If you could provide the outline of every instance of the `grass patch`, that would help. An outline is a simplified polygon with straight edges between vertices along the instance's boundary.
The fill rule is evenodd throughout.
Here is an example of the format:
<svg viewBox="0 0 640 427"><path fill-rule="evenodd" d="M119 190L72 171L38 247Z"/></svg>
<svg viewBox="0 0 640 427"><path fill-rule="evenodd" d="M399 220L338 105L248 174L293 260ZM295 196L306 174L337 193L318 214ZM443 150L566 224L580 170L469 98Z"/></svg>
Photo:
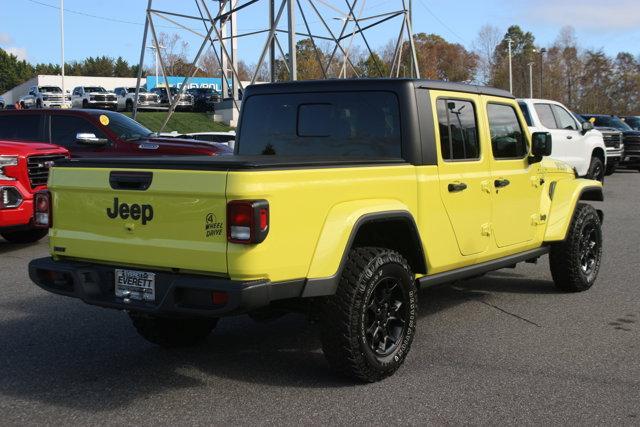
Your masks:
<svg viewBox="0 0 640 427"><path fill-rule="evenodd" d="M175 112L171 117L163 132L169 132L176 131L179 133L208 132L215 131L222 132L231 130L232 128L220 122L215 122L211 116L205 113L187 112ZM167 112L138 112L136 120L146 127L155 132L159 131L166 117Z"/></svg>

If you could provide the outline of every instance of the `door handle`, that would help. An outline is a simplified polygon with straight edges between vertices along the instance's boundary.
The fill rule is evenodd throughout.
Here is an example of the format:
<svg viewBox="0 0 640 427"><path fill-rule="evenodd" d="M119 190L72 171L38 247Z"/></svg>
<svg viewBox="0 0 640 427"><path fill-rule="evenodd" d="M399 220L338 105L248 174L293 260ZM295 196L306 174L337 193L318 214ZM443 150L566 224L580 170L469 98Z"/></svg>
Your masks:
<svg viewBox="0 0 640 427"><path fill-rule="evenodd" d="M502 188L507 186L510 185L510 181L507 179L498 179L494 181L494 184L496 188Z"/></svg>
<svg viewBox="0 0 640 427"><path fill-rule="evenodd" d="M569 135L568 137L567 135L567 139L571 140L572 138L573 140L573 136Z"/></svg>
<svg viewBox="0 0 640 427"><path fill-rule="evenodd" d="M464 183L450 183L448 186L448 191L452 193L461 192L467 189L467 185Z"/></svg>

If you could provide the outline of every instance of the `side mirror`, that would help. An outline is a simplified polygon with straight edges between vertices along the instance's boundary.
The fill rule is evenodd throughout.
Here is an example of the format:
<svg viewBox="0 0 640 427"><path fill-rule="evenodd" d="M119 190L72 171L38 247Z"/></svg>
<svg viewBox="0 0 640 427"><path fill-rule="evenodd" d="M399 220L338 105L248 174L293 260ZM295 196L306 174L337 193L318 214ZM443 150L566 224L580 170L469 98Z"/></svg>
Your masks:
<svg viewBox="0 0 640 427"><path fill-rule="evenodd" d="M532 145L531 152L530 163L536 163L541 161L543 157L551 155L552 151L552 135L548 132L535 132L532 136Z"/></svg>
<svg viewBox="0 0 640 427"><path fill-rule="evenodd" d="M100 146L108 144L108 140L104 138L97 138L95 134L91 133L76 133L76 141L78 144L87 145Z"/></svg>
<svg viewBox="0 0 640 427"><path fill-rule="evenodd" d="M585 134L595 128L593 124L593 123L587 121L582 123L582 132Z"/></svg>

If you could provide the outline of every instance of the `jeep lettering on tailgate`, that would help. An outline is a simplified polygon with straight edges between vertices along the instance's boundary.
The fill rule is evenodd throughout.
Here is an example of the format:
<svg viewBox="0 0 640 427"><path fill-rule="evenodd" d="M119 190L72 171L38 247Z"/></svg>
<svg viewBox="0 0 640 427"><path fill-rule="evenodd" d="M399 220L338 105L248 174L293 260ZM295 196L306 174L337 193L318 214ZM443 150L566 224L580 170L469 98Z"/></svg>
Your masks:
<svg viewBox="0 0 640 427"><path fill-rule="evenodd" d="M136 221L141 220L141 224L144 225L153 219L154 215L152 206L148 204L134 204L130 205L126 203L120 204L117 196L114 200L114 204L113 208L107 208L106 211L108 217L115 220L118 216L122 219L126 219L130 218Z"/></svg>

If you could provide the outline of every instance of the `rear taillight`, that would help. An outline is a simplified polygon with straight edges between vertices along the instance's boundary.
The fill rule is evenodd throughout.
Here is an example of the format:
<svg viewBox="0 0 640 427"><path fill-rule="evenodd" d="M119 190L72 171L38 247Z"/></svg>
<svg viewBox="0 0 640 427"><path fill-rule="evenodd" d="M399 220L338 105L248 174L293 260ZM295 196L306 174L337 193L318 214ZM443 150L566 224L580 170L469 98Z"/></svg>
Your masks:
<svg viewBox="0 0 640 427"><path fill-rule="evenodd" d="M51 195L49 191L42 191L35 194L34 199L34 225L38 227L44 228L48 228L52 227L52 218L51 199Z"/></svg>
<svg viewBox="0 0 640 427"><path fill-rule="evenodd" d="M235 200L227 203L227 233L228 241L233 243L248 244L260 243L264 241L269 231L269 203L265 200Z"/></svg>

